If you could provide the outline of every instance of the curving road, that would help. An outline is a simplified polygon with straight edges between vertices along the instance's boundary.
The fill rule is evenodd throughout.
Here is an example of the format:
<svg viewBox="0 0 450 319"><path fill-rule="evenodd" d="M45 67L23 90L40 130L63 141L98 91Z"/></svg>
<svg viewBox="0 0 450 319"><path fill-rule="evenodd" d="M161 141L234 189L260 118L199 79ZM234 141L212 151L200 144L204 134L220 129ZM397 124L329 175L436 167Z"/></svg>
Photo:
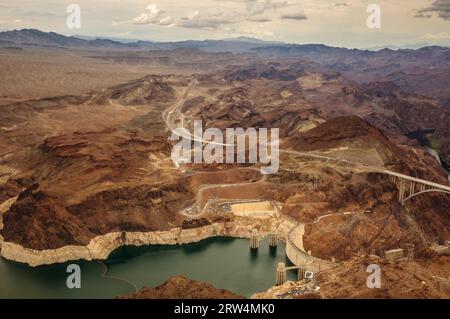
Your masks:
<svg viewBox="0 0 450 319"><path fill-rule="evenodd" d="M357 167L361 169L381 173L397 178L424 185L431 187L435 190L444 193L450 194L450 187L446 185L436 183L388 170L383 167L374 166L339 158L322 155L310 152L301 152L292 150L280 149L279 153L289 154L323 160L330 161L334 161ZM203 143L222 146L229 146L230 144L209 141L205 140L201 137L192 136L184 127L184 116L181 110L185 102L190 91L198 82L196 78L192 77L180 100L163 112L162 117L166 125L170 132L187 139ZM176 126L177 121L182 125Z"/></svg>
<svg viewBox="0 0 450 319"><path fill-rule="evenodd" d="M199 189L197 192L196 200L196 204L200 205L200 200L202 195L204 191L206 191L210 189L225 188L237 187L241 186L254 185L265 182L267 178L267 175L262 175L262 178L255 182L233 183L235 184L208 184L201 187ZM260 174L260 170L255 168L250 167L246 168L239 168L235 169L227 170L229 172L235 170L252 170L256 171ZM204 207L200 210L202 214L207 208L209 203L206 203Z"/></svg>
<svg viewBox="0 0 450 319"><path fill-rule="evenodd" d="M311 152L302 152L291 150L286 150L280 149L279 152L282 153L325 160L330 161L337 161L349 165L353 165L362 169L381 173L398 178L404 179L413 182L426 185L446 193L450 193L450 187L448 186L413 177L403 174L388 170L383 167L370 166L365 164L338 158L316 154ZM171 107L163 113L163 118L171 134L176 129L184 129L184 117L181 109L186 101L187 96L192 88L199 82L193 77L180 100L178 101ZM208 141L201 138L203 137L193 137L187 130L183 130L183 132L176 132L177 136L181 134L184 138L208 144L224 146L228 146L229 144ZM182 125L178 127L173 127L177 119L172 119L173 114L178 114L178 121Z"/></svg>
<svg viewBox="0 0 450 319"><path fill-rule="evenodd" d="M328 161L335 161L350 166L354 166L364 170L377 172L416 183L427 185L442 192L450 194L450 187L448 186L413 177L403 174L388 170L383 167L378 167L343 159L317 154L310 152L302 152L291 150L284 150L280 149L279 153L289 154ZM205 140L201 137L193 137L188 131L184 129L184 116L181 110L185 102L190 91L198 82L195 78L192 78L181 99L172 106L162 113L162 117L172 135L175 129L179 129L175 132L178 136L195 141L215 145L228 146L228 144L213 142ZM297 222L297 226L291 229L287 237L287 242L294 250L298 254L305 260L311 260L319 265L319 270L321 265L328 267L333 265L333 263L316 258L307 254L302 247L297 247L293 235L298 228L304 229L304 224ZM255 184L253 183L241 183L237 184L211 184L200 187L196 196L196 204L200 205L200 198L204 191L215 188L226 187L233 187L241 185ZM332 214L320 216L312 223L316 223ZM265 182L267 176L263 174L263 178L255 183ZM208 202L199 214L202 214L208 206ZM352 213L344 212L344 215ZM178 122L179 126L174 125Z"/></svg>

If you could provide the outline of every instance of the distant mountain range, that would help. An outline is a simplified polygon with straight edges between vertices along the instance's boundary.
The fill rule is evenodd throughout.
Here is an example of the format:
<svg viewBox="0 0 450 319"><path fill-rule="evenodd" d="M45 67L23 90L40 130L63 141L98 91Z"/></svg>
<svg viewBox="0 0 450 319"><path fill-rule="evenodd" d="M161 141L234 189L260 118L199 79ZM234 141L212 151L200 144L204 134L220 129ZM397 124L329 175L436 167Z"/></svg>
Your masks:
<svg viewBox="0 0 450 319"><path fill-rule="evenodd" d="M179 48L184 48L197 49L209 52L247 52L257 48L276 45L284 45L284 42L272 42L243 37L220 40L207 40L199 41L193 40L174 42L158 42L134 40L129 40L117 38L81 36L66 36L52 32L45 32L34 29L23 29L21 30L16 30L0 32L0 46L17 46L60 47L65 48L96 49L141 50L171 50Z"/></svg>
<svg viewBox="0 0 450 319"><path fill-rule="evenodd" d="M320 44L308 44L304 45L292 44L276 41L267 41L246 37L242 37L217 40L190 40L174 42L164 42L146 41L107 37L95 37L78 35L76 36L67 36L52 32L45 32L35 29L23 29L0 32L0 47L11 46L18 46L58 47L67 48L94 49L141 50L170 50L181 48L197 49L208 52L231 52L235 53L250 52L256 52L270 55L275 54L284 56L318 54L329 53L333 55L338 52L372 52L376 51L391 50L384 48L378 47L371 50L364 50L340 48L332 47ZM401 51L413 49L418 49L420 45L408 47L393 47L397 51Z"/></svg>
<svg viewBox="0 0 450 319"><path fill-rule="evenodd" d="M21 30L6 31L0 33L0 45L4 46L7 45L35 46L42 47L53 47L76 48L131 48L132 44L125 44L115 41L104 39L87 40L74 37L70 37L52 32L44 32L34 29L23 29Z"/></svg>
<svg viewBox="0 0 450 319"><path fill-rule="evenodd" d="M66 36L52 32L44 32L34 29L25 29L0 32L0 47L37 47L58 48L74 50L137 51L172 50L182 49L199 50L212 53L219 52L246 53L252 53L269 60L309 60L340 74L353 81L360 83L379 81L391 81L407 92L423 94L435 98L446 110L450 112L450 47L428 46L417 49L402 49L394 50L387 48L376 51L333 47L321 44L289 44L281 42L272 42L243 37L231 39L216 40L167 42L136 41L128 42L119 39Z"/></svg>

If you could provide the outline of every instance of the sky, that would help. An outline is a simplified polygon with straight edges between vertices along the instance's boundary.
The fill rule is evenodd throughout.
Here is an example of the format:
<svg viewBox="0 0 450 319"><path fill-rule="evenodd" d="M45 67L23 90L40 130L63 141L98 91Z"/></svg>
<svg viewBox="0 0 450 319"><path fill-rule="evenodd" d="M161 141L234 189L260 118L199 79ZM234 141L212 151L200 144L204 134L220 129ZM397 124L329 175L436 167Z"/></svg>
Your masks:
<svg viewBox="0 0 450 319"><path fill-rule="evenodd" d="M281 41L291 43L321 43L329 45L354 48L368 48L384 46L399 46L420 44L445 45L450 46L450 0L94 0L0 0L0 30L31 28L71 35L97 36L158 41L196 40L233 38L243 36L272 41ZM78 4L81 10L81 29L69 29L66 22L68 16L67 7L72 4ZM366 10L371 3L380 7L381 28L369 28L366 22L371 13Z"/></svg>

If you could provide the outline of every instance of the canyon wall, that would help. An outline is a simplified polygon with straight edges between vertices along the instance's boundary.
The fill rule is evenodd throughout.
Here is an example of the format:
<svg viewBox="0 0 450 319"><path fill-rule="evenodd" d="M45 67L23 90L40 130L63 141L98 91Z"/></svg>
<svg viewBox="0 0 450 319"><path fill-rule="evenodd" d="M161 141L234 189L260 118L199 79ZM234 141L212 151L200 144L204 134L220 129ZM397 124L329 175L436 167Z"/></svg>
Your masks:
<svg viewBox="0 0 450 319"><path fill-rule="evenodd" d="M292 221L278 215L265 218L256 218L236 217L234 221L216 223L201 227L189 229L183 229L179 227L164 231L140 232L115 232L93 238L87 246L66 246L61 248L50 250L35 250L26 248L11 242L1 242L1 256L7 259L32 266L46 265L50 264L61 263L72 260L103 260L107 258L111 252L120 247L130 245L134 246L153 245L176 245L194 243L210 237L223 236L239 238L249 238L253 228L257 228L260 236L264 236L268 234L272 228L276 228L280 235L280 239L285 240L288 233L296 224Z"/></svg>

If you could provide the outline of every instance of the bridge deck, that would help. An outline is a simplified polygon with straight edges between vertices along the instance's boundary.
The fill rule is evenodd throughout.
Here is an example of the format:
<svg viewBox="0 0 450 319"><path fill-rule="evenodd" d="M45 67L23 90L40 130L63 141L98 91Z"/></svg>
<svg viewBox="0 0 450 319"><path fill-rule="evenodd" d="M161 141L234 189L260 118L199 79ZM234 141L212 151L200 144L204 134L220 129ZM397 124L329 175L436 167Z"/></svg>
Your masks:
<svg viewBox="0 0 450 319"><path fill-rule="evenodd" d="M380 172L393 176L404 179L412 181L420 184L424 184L432 187L450 192L450 187L448 186L432 182L421 179L398 173L387 170L380 170Z"/></svg>

